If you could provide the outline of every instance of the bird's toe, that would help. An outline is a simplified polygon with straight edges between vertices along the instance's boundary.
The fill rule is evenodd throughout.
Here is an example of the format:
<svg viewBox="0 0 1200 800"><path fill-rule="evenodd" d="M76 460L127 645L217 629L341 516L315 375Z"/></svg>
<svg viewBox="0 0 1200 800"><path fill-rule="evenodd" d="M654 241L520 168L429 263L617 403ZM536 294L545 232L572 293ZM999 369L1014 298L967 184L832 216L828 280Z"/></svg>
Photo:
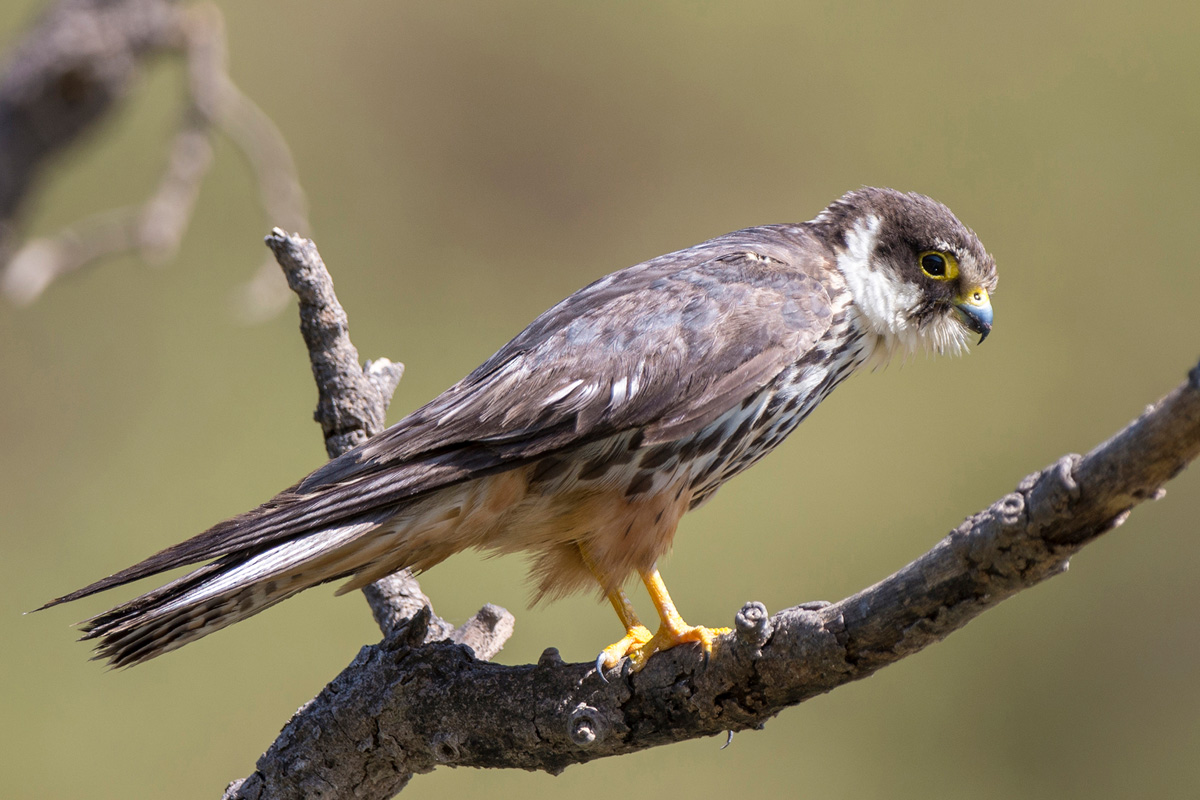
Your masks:
<svg viewBox="0 0 1200 800"><path fill-rule="evenodd" d="M596 663L597 672L603 677L604 672L617 666L622 659L642 650L655 637L645 626L637 625L629 629L624 637L601 651L597 658Z"/></svg>

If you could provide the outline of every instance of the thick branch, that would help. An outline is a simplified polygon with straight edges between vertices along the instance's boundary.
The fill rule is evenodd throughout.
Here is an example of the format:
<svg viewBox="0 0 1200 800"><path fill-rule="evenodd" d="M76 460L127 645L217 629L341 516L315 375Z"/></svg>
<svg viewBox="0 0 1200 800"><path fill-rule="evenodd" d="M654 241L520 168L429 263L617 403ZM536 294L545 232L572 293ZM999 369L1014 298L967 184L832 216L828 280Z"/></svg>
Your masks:
<svg viewBox="0 0 1200 800"><path fill-rule="evenodd" d="M724 639L708 665L694 647L680 647L655 656L642 672L604 682L591 664L564 664L552 648L533 666L502 666L475 660L466 649L447 642L424 643L423 629L400 630L378 645L363 648L349 667L288 723L253 775L227 789L228 798L340 797L389 798L414 775L442 765L519 768L557 773L570 765L724 731L759 727L784 708L862 678L941 639L1002 600L1065 570L1070 556L1099 535L1119 525L1140 501L1162 497L1162 486L1200 453L1200 364L1185 382L1111 439L1084 456L1070 455L1021 481L1016 490L966 520L926 554L879 583L837 603L798 606L769 617L761 604L749 603L736 615L736 633Z"/></svg>

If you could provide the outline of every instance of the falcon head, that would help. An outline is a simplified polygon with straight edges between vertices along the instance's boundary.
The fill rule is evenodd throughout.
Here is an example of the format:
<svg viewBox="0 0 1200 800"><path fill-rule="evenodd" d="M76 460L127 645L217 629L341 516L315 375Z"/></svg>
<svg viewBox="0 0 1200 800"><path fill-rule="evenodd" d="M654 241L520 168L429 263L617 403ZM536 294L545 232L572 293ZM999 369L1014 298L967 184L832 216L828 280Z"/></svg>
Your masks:
<svg viewBox="0 0 1200 800"><path fill-rule="evenodd" d="M979 333L981 343L990 332L993 318L990 296L997 284L996 264L972 230L961 223L947 207L923 195L878 188L866 188L846 193L812 222L835 252L837 268L844 274L863 327L878 337L878 350L886 357L898 351L908 354L920 349L957 353L964 349L970 333Z"/></svg>

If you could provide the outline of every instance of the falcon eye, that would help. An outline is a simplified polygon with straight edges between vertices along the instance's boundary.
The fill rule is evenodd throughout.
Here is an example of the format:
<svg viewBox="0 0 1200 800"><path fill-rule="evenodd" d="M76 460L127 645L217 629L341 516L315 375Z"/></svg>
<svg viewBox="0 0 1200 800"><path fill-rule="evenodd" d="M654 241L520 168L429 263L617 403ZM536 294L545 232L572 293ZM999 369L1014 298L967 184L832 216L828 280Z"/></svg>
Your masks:
<svg viewBox="0 0 1200 800"><path fill-rule="evenodd" d="M936 280L943 281L953 280L958 277L958 266L956 258L951 254L940 251L925 251L919 255L919 263L924 274Z"/></svg>

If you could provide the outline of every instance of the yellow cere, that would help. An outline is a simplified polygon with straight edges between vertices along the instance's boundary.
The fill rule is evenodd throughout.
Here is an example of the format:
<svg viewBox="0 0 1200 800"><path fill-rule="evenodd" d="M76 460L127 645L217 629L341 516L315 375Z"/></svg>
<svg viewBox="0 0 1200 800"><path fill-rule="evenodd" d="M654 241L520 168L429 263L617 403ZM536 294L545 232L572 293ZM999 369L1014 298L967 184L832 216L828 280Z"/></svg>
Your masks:
<svg viewBox="0 0 1200 800"><path fill-rule="evenodd" d="M987 290L981 287L974 287L963 293L960 302L964 302L973 306L982 307L990 305L989 294Z"/></svg>

